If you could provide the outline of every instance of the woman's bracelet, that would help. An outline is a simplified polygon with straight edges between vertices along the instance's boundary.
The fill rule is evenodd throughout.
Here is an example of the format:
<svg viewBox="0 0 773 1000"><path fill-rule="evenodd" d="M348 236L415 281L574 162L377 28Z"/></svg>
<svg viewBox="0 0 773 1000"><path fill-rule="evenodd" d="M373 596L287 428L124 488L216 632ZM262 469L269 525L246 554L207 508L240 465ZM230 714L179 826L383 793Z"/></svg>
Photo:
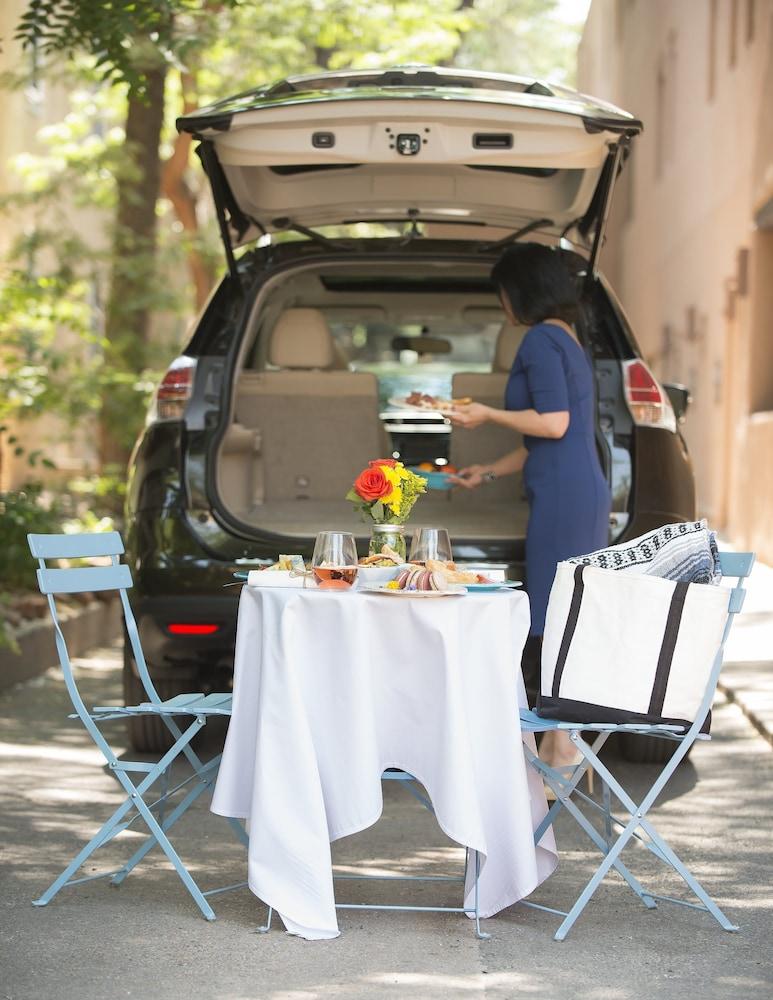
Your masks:
<svg viewBox="0 0 773 1000"><path fill-rule="evenodd" d="M493 482L498 478L495 472L489 470L489 471L482 473L482 480L486 482Z"/></svg>

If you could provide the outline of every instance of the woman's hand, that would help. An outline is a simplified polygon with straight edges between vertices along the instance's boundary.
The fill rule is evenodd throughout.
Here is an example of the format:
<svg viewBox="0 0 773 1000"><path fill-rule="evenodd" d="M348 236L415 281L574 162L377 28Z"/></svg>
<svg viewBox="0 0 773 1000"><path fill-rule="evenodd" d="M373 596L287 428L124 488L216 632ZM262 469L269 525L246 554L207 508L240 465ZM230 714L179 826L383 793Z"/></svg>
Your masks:
<svg viewBox="0 0 773 1000"><path fill-rule="evenodd" d="M492 408L484 404L472 402L468 404L455 406L453 410L447 415L453 425L469 429L474 429L491 420L491 416Z"/></svg>
<svg viewBox="0 0 773 1000"><path fill-rule="evenodd" d="M448 477L454 485L462 486L467 489L474 489L481 485L483 481L483 474L489 470L487 466L475 464L464 468L454 475Z"/></svg>

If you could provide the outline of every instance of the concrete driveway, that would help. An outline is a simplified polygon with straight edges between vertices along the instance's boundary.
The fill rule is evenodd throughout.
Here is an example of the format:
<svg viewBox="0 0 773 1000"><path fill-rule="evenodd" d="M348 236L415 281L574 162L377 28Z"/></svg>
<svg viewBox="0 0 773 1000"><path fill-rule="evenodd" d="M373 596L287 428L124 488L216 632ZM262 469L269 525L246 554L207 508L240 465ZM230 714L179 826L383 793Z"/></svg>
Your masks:
<svg viewBox="0 0 773 1000"><path fill-rule="evenodd" d="M117 890L102 880L64 891L44 910L29 905L120 800L116 785L79 726L67 722L68 701L57 671L10 691L1 698L2 836L0 1000L105 1000L123 996L164 1000L315 1000L319 998L536 998L587 1000L651 1000L683 994L713 1000L766 998L773 994L771 840L773 752L736 705L723 700L716 706L713 743L696 747L657 811L657 824L741 928L740 934L726 934L705 914L666 904L647 912L615 876L608 879L565 943L553 942L554 916L518 906L485 923L493 939L477 941L470 921L461 915L341 911L341 938L312 944L276 930L265 936L254 933L266 908L245 889L214 898L218 921L206 923L158 851ZM436 873L458 873L462 855L414 800L398 788L386 787L385 814L379 825L335 845L335 858L343 872L358 866L380 873L393 866ZM174 842L204 888L244 880L245 857L224 823L200 804L180 826ZM534 894L535 901L560 907L574 898L591 871L588 846L571 824L561 823L556 831L563 858L557 873ZM77 662L89 703L120 700L120 653L118 647L99 650ZM654 891L675 895L681 887L644 850L628 850L627 863ZM654 769L615 762L632 789L645 789ZM457 904L451 890L413 889L413 902ZM129 849L120 839L95 857L100 867L114 867ZM406 893L388 886L377 889L381 901L407 900ZM349 901L363 901L365 889L347 884ZM213 732L208 745L213 752L222 733Z"/></svg>

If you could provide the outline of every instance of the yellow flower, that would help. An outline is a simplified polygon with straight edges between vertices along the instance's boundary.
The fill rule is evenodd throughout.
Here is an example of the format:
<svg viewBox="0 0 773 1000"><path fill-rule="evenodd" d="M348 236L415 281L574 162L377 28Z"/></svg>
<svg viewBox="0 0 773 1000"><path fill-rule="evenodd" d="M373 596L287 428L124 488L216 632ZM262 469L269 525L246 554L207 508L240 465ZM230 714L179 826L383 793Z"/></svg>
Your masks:
<svg viewBox="0 0 773 1000"><path fill-rule="evenodd" d="M390 507L394 514L399 514L402 501L402 488L398 485L393 485L393 488L390 494L382 498L382 503L386 506Z"/></svg>
<svg viewBox="0 0 773 1000"><path fill-rule="evenodd" d="M398 471L397 467L393 468L389 466L383 465L379 467L384 476L393 488L395 487L399 487L400 483L402 477Z"/></svg>

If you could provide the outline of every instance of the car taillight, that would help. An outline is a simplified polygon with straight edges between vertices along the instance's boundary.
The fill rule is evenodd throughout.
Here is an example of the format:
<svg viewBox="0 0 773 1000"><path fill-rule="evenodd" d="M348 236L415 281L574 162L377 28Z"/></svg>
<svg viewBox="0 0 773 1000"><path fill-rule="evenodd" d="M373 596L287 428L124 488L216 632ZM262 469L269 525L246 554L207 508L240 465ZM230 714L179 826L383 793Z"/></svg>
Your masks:
<svg viewBox="0 0 773 1000"><path fill-rule="evenodd" d="M208 635L216 633L220 628L220 624L198 623L168 623L167 628L168 632L175 635Z"/></svg>
<svg viewBox="0 0 773 1000"><path fill-rule="evenodd" d="M160 421L181 419L192 393L196 364L196 360L182 355L173 361L163 378L156 392L153 403L148 414L148 423Z"/></svg>
<svg viewBox="0 0 773 1000"><path fill-rule="evenodd" d="M646 364L639 359L622 362L624 390L627 406L636 425L664 428L675 434L677 427L676 418L668 397Z"/></svg>

